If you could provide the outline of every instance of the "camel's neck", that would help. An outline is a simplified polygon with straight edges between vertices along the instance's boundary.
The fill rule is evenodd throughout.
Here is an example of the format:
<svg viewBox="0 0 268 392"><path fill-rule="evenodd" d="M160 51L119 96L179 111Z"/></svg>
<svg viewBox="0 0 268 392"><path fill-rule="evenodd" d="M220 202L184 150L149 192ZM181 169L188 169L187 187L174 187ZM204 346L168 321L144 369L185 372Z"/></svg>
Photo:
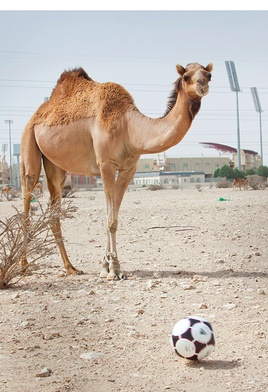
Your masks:
<svg viewBox="0 0 268 392"><path fill-rule="evenodd" d="M132 148L140 154L158 153L166 150L180 142L186 134L190 127L194 117L200 106L200 101L196 102L189 102L189 100L183 91L180 91L175 104L171 110L163 118L155 119L150 118L143 115L138 111L130 112L128 114L129 134L132 144ZM198 107L192 112L191 108L194 104Z"/></svg>

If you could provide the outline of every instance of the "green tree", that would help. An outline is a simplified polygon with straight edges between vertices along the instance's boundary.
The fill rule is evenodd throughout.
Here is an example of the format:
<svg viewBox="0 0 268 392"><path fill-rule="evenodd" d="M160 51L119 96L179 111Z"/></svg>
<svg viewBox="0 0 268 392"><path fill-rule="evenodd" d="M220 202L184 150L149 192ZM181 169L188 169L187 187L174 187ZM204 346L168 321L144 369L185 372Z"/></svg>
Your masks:
<svg viewBox="0 0 268 392"><path fill-rule="evenodd" d="M261 165L258 169L257 168L256 174L267 179L268 175L268 167L266 166Z"/></svg>
<svg viewBox="0 0 268 392"><path fill-rule="evenodd" d="M233 170L230 166L226 165L224 165L220 170L219 175L220 173L220 177L227 177L225 178L230 179L234 178L233 175Z"/></svg>
<svg viewBox="0 0 268 392"><path fill-rule="evenodd" d="M241 171L237 168L236 167L233 171L233 177L231 178L243 178L245 177L245 173Z"/></svg>
<svg viewBox="0 0 268 392"><path fill-rule="evenodd" d="M246 176L253 175L257 174L256 173L256 169L250 169L246 171Z"/></svg>
<svg viewBox="0 0 268 392"><path fill-rule="evenodd" d="M217 168L214 173L214 178L220 177L220 170L222 169L218 168Z"/></svg>

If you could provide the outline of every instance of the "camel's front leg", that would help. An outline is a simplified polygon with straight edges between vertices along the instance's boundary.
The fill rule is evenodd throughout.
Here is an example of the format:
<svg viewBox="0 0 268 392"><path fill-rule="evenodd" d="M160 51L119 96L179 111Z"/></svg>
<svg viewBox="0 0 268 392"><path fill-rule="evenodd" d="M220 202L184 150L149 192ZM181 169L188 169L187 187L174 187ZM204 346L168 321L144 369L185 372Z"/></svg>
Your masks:
<svg viewBox="0 0 268 392"><path fill-rule="evenodd" d="M103 270L101 273L101 277L107 277L107 279L124 279L127 277L121 273L120 265L117 254L116 243L116 234L118 226L118 216L119 210L123 197L128 186L135 172L136 167L135 166L130 169L120 171L117 178L116 182L107 181L107 177L105 177L103 171L102 173L107 205L107 244L106 251L103 262Z"/></svg>
<svg viewBox="0 0 268 392"><path fill-rule="evenodd" d="M121 279L120 263L117 256L116 241L116 235L118 224L118 209L116 208L114 195L115 193L115 189L113 186L113 191L109 190L104 186L107 208L107 241L105 253L103 260L103 268L100 276L109 279Z"/></svg>

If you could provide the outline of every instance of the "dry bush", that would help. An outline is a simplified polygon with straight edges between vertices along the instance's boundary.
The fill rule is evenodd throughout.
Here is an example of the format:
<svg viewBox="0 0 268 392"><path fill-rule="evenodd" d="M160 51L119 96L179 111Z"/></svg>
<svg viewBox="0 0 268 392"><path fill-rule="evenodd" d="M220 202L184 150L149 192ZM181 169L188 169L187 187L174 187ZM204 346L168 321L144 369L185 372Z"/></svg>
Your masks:
<svg viewBox="0 0 268 392"><path fill-rule="evenodd" d="M245 178L247 178L247 185L251 187L254 190L264 189L265 187L265 179L263 177L256 175L249 175Z"/></svg>
<svg viewBox="0 0 268 392"><path fill-rule="evenodd" d="M66 198L75 197L73 196L77 189L72 186L74 185L70 184L67 184L63 187L62 192L62 198Z"/></svg>
<svg viewBox="0 0 268 392"><path fill-rule="evenodd" d="M200 184L196 184L195 187L197 190L201 192L202 188L202 185Z"/></svg>
<svg viewBox="0 0 268 392"><path fill-rule="evenodd" d="M232 183L230 181L224 180L222 180L216 183L216 185L217 188L228 188L232 187Z"/></svg>
<svg viewBox="0 0 268 392"><path fill-rule="evenodd" d="M156 184L153 184L149 185L148 189L152 191L160 190L164 189L163 185Z"/></svg>
<svg viewBox="0 0 268 392"><path fill-rule="evenodd" d="M180 189L178 190L183 190L183 186L179 185L176 184L175 186L173 183L172 188L172 189L176 190Z"/></svg>
<svg viewBox="0 0 268 392"><path fill-rule="evenodd" d="M24 256L27 250L27 255L29 267L40 259L55 252L56 248L56 241L49 227L59 218L73 218L73 213L78 209L70 204L72 202L65 202L61 205L57 204L44 210L39 203L40 214L32 217L29 224L29 229L26 233L25 222L25 215L18 212L15 207L16 214L5 220L0 220L0 289L16 283L26 275L30 270L22 272L20 265L20 261Z"/></svg>

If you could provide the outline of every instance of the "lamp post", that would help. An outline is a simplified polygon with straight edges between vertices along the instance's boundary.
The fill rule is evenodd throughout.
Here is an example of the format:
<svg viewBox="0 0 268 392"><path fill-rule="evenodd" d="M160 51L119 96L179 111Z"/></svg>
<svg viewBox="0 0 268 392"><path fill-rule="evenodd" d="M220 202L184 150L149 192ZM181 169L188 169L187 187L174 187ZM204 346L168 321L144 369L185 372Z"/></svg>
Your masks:
<svg viewBox="0 0 268 392"><path fill-rule="evenodd" d="M226 68L231 90L236 92L236 97L237 117L237 145L238 165L238 169L241 170L241 161L240 142L240 135L239 114L239 107L238 96L238 92L241 92L236 72L235 65L233 61L225 61Z"/></svg>
<svg viewBox="0 0 268 392"><path fill-rule="evenodd" d="M251 87L251 91L254 103L255 108L256 110L259 114L260 132L260 149L261 161L261 165L263 165L263 151L262 134L262 125L261 112L264 110L262 110L258 94L257 89L256 87Z"/></svg>
<svg viewBox="0 0 268 392"><path fill-rule="evenodd" d="M12 153L11 149L12 151L11 142L11 124L13 124L13 121L11 120L4 120L6 121L4 122L9 124L9 144L10 160L10 186L12 186L13 179L12 178Z"/></svg>

